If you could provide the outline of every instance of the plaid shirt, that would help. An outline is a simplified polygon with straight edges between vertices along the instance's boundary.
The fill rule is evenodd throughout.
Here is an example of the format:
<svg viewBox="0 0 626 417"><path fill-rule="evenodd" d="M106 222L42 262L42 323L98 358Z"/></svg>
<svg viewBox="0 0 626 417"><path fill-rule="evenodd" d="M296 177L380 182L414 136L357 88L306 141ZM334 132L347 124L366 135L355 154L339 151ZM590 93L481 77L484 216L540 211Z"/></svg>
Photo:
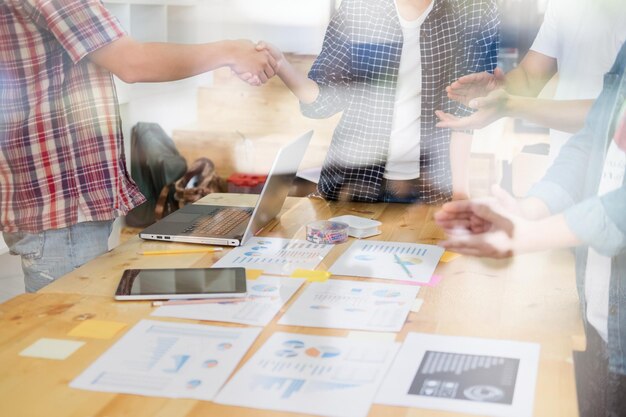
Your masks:
<svg viewBox="0 0 626 417"><path fill-rule="evenodd" d="M0 229L5 232L36 232L67 227L76 223L79 206L88 221L108 220L125 213L144 200L126 170L120 121L112 75L84 58L90 53L124 36L124 32L117 21L98 0L0 0Z"/></svg>
<svg viewBox="0 0 626 417"><path fill-rule="evenodd" d="M304 115L314 118L325 118L343 110L343 116L334 134L318 185L319 191L329 199L347 199L370 202L379 200L387 156L392 126L397 82L403 43L403 36L394 0L344 0L328 27L322 50L308 76L320 85L320 94L314 103L301 105ZM420 29L422 65L422 94L420 175L418 186L421 201L427 203L440 203L450 198L452 189L449 148L451 132L447 129L436 128L435 109L462 116L470 114L468 109L448 99L444 88L464 74L495 70L499 41L498 30L499 22L495 0L432 0L436 3Z"/></svg>

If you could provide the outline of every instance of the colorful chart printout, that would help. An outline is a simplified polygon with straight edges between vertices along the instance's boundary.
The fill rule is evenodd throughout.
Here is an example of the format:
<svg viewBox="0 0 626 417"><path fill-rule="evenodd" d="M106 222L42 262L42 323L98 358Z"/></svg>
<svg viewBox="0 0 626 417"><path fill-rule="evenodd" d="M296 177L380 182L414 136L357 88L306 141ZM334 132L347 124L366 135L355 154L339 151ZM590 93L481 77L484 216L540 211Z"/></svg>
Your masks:
<svg viewBox="0 0 626 417"><path fill-rule="evenodd" d="M372 399L387 369L390 365L397 351L399 344L387 341L355 340L346 338L326 337L284 333L274 333L260 350L243 366L218 395L215 401L222 404L279 411L285 411L333 417L365 417L368 413Z"/></svg>
<svg viewBox="0 0 626 417"><path fill-rule="evenodd" d="M310 283L281 318L279 324L311 327L334 328L374 331L396 332L401 330L419 291L419 287L414 286L379 283L335 280L331 280L324 283Z"/></svg>
<svg viewBox="0 0 626 417"><path fill-rule="evenodd" d="M70 387L88 390L174 398L189 398L205 400L211 400L224 383L261 331L261 328L230 328L202 325L173 323L145 320L140 322L71 383Z"/></svg>
<svg viewBox="0 0 626 417"><path fill-rule="evenodd" d="M445 249L437 246L410 243L375 241L355 241L332 266L329 270L333 275L339 275L407 281L423 284L428 284Z"/></svg>
<svg viewBox="0 0 626 417"><path fill-rule="evenodd" d="M296 269L304 269L313 270L334 246L326 244L316 244L303 240L293 240L277 238L252 238L245 246L234 248L212 266L216 268L233 267L243 267L263 270L266 274L289 275Z"/></svg>

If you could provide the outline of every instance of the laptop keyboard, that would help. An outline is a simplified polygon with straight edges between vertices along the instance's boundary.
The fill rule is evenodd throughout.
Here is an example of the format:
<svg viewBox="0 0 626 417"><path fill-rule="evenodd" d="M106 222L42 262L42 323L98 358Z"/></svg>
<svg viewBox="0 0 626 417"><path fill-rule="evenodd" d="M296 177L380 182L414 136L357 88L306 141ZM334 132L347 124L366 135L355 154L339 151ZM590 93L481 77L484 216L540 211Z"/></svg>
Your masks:
<svg viewBox="0 0 626 417"><path fill-rule="evenodd" d="M196 221L184 231L184 232L190 236L224 236L240 225L243 221L249 219L252 213L252 208L225 208L218 211L211 216L202 217L202 218Z"/></svg>

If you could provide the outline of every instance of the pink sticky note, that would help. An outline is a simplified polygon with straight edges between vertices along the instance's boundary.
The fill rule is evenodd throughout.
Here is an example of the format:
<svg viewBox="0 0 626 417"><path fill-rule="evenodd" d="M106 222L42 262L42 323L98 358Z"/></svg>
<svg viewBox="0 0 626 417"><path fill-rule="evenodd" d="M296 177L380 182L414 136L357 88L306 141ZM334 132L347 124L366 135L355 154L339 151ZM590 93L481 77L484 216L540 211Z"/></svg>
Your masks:
<svg viewBox="0 0 626 417"><path fill-rule="evenodd" d="M433 275L431 279L428 283L423 284L423 286L434 287L440 283L443 279L443 277L439 275Z"/></svg>
<svg viewBox="0 0 626 417"><path fill-rule="evenodd" d="M443 279L443 276L437 275L433 275L430 280L430 281L425 283L413 281L397 281L398 283L403 284L409 285L420 286L434 287L440 283Z"/></svg>

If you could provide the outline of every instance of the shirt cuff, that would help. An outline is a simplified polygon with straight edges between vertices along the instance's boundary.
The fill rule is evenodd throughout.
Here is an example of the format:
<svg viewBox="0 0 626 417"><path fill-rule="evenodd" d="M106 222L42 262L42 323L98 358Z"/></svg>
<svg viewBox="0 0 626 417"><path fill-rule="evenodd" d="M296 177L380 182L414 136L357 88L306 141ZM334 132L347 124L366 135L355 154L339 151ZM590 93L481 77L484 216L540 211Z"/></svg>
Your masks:
<svg viewBox="0 0 626 417"><path fill-rule="evenodd" d="M626 249L626 235L622 232L608 215L603 204L600 197L595 197L584 201L572 207L564 212L565 219L572 232L587 246L592 248L602 255L612 257L617 255Z"/></svg>
<svg viewBox="0 0 626 417"><path fill-rule="evenodd" d="M555 183L547 181L543 181L534 185L528 194L528 197L534 197L543 201L548 208L551 214L560 213L573 206L575 203L574 199L561 187Z"/></svg>

